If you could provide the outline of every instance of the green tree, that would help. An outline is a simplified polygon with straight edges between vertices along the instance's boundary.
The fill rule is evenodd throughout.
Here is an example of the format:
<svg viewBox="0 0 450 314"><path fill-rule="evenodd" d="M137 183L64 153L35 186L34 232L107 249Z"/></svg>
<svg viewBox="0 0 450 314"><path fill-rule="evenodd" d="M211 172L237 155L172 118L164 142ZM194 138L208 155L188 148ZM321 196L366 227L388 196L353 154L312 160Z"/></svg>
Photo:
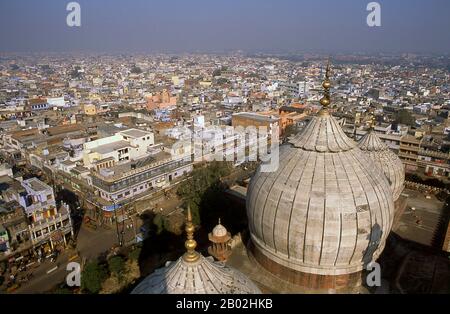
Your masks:
<svg viewBox="0 0 450 314"><path fill-rule="evenodd" d="M53 292L53 294L72 294L72 292L69 288L64 286L65 287L57 287Z"/></svg>
<svg viewBox="0 0 450 314"><path fill-rule="evenodd" d="M84 290L94 294L98 293L101 290L102 284L107 278L107 272L104 266L99 264L95 261L94 261L87 264L84 269L81 276L81 288Z"/></svg>
<svg viewBox="0 0 450 314"><path fill-rule="evenodd" d="M186 205L190 206L192 214L192 217L194 224L200 224L200 211L202 202L206 195L206 192L210 190L215 186L220 185L220 180L221 178L230 174L232 168L231 163L214 161L205 167L198 168L194 170L190 179L181 183L177 191L178 195L182 198Z"/></svg>
<svg viewBox="0 0 450 314"><path fill-rule="evenodd" d="M397 123L404 124L411 126L415 126L415 119L413 115L407 110L406 109L402 109L397 112L395 120Z"/></svg>
<svg viewBox="0 0 450 314"><path fill-rule="evenodd" d="M123 275L123 271L125 270L125 262L123 258L124 257L118 256L113 256L115 257L111 257L108 261L108 266L110 273L116 275L119 279L120 280L121 279Z"/></svg>
<svg viewBox="0 0 450 314"><path fill-rule="evenodd" d="M133 66L131 69L131 73L135 74L139 74L143 72L142 71L141 68L137 66Z"/></svg>
<svg viewBox="0 0 450 314"><path fill-rule="evenodd" d="M153 219L153 224L155 225L156 229L156 233L159 235L165 229L164 222L164 217L160 214L158 212Z"/></svg>
<svg viewBox="0 0 450 314"><path fill-rule="evenodd" d="M141 252L142 248L139 246L132 250L129 254L129 258L132 260L138 261L137 260L139 259Z"/></svg>
<svg viewBox="0 0 450 314"><path fill-rule="evenodd" d="M75 66L71 72L70 73L71 78L77 79L81 77L82 76L80 71L81 69L81 67L79 66Z"/></svg>
<svg viewBox="0 0 450 314"><path fill-rule="evenodd" d="M225 78L220 78L218 79L217 80L217 84L221 85L226 84L230 83L229 82L229 80Z"/></svg>

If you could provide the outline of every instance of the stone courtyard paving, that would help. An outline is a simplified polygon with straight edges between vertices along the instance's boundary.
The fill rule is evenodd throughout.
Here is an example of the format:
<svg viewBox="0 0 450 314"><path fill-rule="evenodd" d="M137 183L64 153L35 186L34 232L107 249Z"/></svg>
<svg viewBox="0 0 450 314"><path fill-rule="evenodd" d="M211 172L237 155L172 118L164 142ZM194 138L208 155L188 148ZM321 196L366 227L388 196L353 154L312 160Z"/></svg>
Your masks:
<svg viewBox="0 0 450 314"><path fill-rule="evenodd" d="M403 193L408 195L407 203L407 207L402 216L397 227L394 231L403 238L409 240L422 244L432 246L434 237L439 224L440 219L444 209L444 203L438 200L434 195L430 195L429 198L419 191L405 189Z"/></svg>

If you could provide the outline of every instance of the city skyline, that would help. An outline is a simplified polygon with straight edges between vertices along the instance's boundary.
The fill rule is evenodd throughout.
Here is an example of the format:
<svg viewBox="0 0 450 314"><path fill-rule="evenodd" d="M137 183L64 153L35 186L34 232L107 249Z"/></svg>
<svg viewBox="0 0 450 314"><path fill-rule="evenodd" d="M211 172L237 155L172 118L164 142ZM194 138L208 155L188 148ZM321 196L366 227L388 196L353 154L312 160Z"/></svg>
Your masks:
<svg viewBox="0 0 450 314"><path fill-rule="evenodd" d="M57 52L116 53L223 53L239 50L250 53L282 53L305 52L338 53L354 52L367 53L447 53L450 48L450 41L443 40L450 25L446 15L450 8L450 3L442 0L426 1L414 0L405 5L404 1L378 1L381 6L381 27L369 27L366 22L369 12L365 9L370 1L332 1L328 0L312 1L299 1L285 0L274 3L250 0L210 2L198 0L190 1L147 1L135 0L131 2L111 1L78 1L81 8L81 27L69 27L66 23L67 14L66 5L71 1L41 1L37 3L25 0L0 2L0 52Z"/></svg>

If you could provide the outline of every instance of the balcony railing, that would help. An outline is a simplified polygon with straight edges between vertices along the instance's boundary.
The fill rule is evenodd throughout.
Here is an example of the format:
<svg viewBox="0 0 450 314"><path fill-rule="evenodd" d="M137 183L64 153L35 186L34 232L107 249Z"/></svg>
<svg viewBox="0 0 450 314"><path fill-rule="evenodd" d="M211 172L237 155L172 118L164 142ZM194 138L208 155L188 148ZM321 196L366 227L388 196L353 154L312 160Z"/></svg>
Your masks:
<svg viewBox="0 0 450 314"><path fill-rule="evenodd" d="M400 149L408 150L413 151L414 151L418 152L420 149L420 147L415 145L406 145L401 143L400 145Z"/></svg>
<svg viewBox="0 0 450 314"><path fill-rule="evenodd" d="M53 233L57 231L59 231L64 235L68 234L68 233L72 232L72 226L70 225L66 225L68 226L61 227L57 229L44 234L45 233L42 233L38 236L34 237L33 236L31 240L34 245L38 244L37 243L49 240Z"/></svg>
<svg viewBox="0 0 450 314"><path fill-rule="evenodd" d="M36 222L35 222L29 226L30 231L31 230L40 229L46 228L52 225L59 223L63 224L61 223L68 218L70 222L70 217L69 213L59 213L55 215L48 218L45 218Z"/></svg>

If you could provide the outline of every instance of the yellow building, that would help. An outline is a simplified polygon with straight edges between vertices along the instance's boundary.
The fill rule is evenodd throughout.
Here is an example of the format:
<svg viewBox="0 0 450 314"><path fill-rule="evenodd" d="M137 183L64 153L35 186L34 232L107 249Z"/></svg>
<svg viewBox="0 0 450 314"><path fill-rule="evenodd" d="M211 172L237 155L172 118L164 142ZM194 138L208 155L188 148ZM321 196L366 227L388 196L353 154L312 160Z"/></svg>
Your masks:
<svg viewBox="0 0 450 314"><path fill-rule="evenodd" d="M89 115L95 115L97 114L97 110L95 105L91 104L87 104L85 105L84 106L84 114Z"/></svg>

